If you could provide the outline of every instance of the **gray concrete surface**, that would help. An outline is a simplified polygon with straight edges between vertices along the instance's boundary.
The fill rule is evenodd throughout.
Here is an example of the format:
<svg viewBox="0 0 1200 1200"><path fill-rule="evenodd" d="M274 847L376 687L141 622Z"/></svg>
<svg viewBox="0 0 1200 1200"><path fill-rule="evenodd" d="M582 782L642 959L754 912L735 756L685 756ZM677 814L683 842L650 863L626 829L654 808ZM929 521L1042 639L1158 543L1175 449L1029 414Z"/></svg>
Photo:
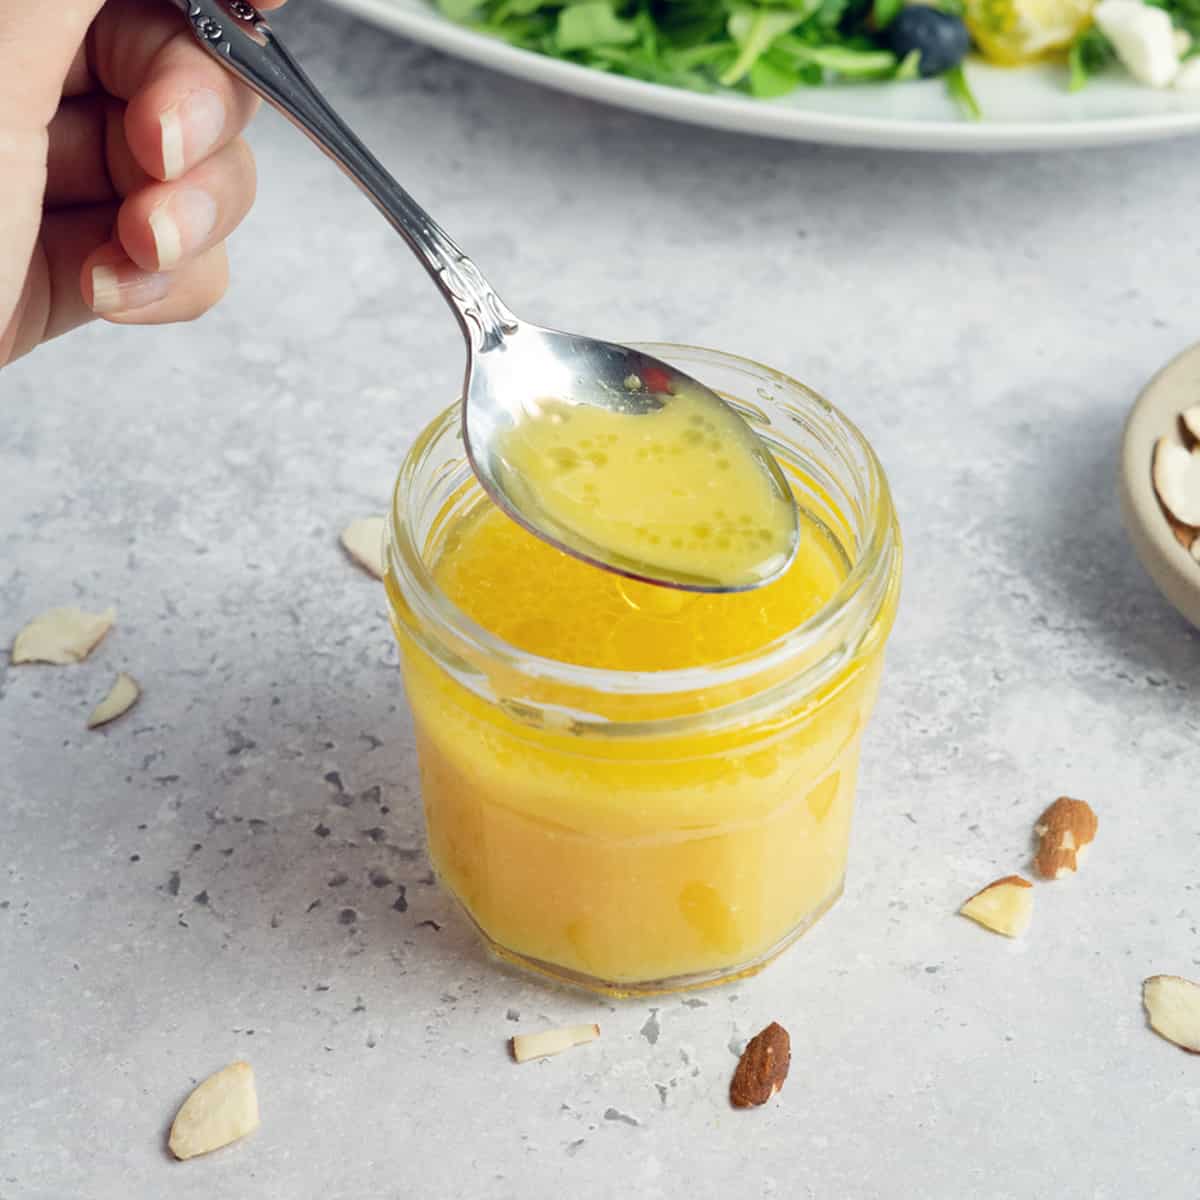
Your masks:
<svg viewBox="0 0 1200 1200"><path fill-rule="evenodd" d="M864 765L849 887L844 902L782 961L758 979L684 1000L608 1004L544 987L490 964L426 873L409 722L379 590L344 562L335 535L348 518L380 508L411 435L452 395L462 359L456 331L417 265L349 186L277 118L257 126L261 203L234 245L236 279L226 304L194 327L152 331L94 328L44 349L0 376L0 641L50 604L118 605L119 625L88 663L72 668L0 666L0 1188L2 1200L419 1200L452 1197L1195 1197L1200 1127L1200 1064L1146 1030L1138 988L1153 971L1200 975L1199 638L1163 604L1126 547L1114 499L1115 454L1122 418L1147 375L1198 336L1197 142L1057 157L936 158L841 152L746 140L609 111L457 64L307 4L278 22L367 139L477 256L519 311L605 336L692 340L773 362L849 409L878 447L894 483L909 549L905 597ZM1089 798L1102 817L1099 841L1078 880L1039 888L1033 930L1013 945L953 915L962 898L991 878L1028 865L1031 820L1060 792ZM194 1080L240 1055L256 1066L264 1121L256 1137L213 1158L177 1165L164 1153L164 1129ZM764 1111L730 1112L725 1093L739 1043L773 1018L791 1027L795 1060L786 1091ZM548 1024L598 1018L601 1043L522 1069L507 1060L504 1038ZM106 732L86 733L83 719L119 668L144 681L141 708Z"/></svg>

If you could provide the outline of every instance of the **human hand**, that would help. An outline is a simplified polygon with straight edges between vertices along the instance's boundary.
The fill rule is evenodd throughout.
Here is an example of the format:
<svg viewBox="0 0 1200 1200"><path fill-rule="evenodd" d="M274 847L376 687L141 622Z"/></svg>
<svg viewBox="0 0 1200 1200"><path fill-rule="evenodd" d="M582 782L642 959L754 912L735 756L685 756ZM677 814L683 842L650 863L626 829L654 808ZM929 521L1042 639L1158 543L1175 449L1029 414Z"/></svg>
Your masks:
<svg viewBox="0 0 1200 1200"><path fill-rule="evenodd" d="M249 211L255 192L255 163L240 134L255 111L257 99L197 46L180 12L157 0L0 0L0 366L96 316L119 324L157 324L196 318L223 295L229 275L224 240ZM277 9L285 0L259 0L261 10Z"/></svg>

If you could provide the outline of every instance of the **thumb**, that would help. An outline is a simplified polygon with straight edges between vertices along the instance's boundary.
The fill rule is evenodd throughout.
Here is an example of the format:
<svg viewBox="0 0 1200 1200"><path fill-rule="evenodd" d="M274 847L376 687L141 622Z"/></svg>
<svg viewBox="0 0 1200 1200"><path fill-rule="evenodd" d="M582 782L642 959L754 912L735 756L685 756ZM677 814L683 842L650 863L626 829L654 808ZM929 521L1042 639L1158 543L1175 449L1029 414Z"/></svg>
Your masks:
<svg viewBox="0 0 1200 1200"><path fill-rule="evenodd" d="M0 0L0 194L4 199L0 207L0 365L7 357L4 352L18 308L31 302L25 286L40 224L46 183L47 126L58 108L66 76L104 0L51 0L47 3L30 3L26 0Z"/></svg>

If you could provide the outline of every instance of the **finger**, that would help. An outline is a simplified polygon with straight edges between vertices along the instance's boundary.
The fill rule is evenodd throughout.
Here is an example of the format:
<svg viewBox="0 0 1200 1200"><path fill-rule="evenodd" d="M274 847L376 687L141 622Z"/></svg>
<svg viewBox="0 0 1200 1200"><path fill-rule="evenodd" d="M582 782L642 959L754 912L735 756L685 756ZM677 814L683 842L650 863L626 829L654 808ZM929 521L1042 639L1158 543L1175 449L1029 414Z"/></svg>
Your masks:
<svg viewBox="0 0 1200 1200"><path fill-rule="evenodd" d="M138 190L127 199L119 212L117 228L119 240L132 262L145 271L175 270L183 261L201 254L227 238L245 217L253 203L256 189L255 163L246 143L239 139L193 169L182 180L172 183L155 183Z"/></svg>
<svg viewBox="0 0 1200 1200"><path fill-rule="evenodd" d="M0 335L9 341L18 304L25 313L29 306L28 269L36 250L46 178L47 127L58 105L65 76L91 22L103 0L57 0L47 18L46 6L15 0L0 0L0 166L7 181L0 193L0 294Z"/></svg>
<svg viewBox="0 0 1200 1200"><path fill-rule="evenodd" d="M62 97L69 98L93 92L97 84L91 70L86 40L78 49L68 70L62 88Z"/></svg>
<svg viewBox="0 0 1200 1200"><path fill-rule="evenodd" d="M140 272L129 260L113 261L120 250L111 245L105 247L83 266L82 290L97 315L112 323L130 325L155 325L192 320L204 314L222 298L228 285L228 261L225 246L221 242L169 275Z"/></svg>
<svg viewBox="0 0 1200 1200"><path fill-rule="evenodd" d="M164 5L150 6L143 0L110 0L94 26L91 61L93 73L106 91L129 102L126 114L126 135L133 154L143 169L155 178L173 180L236 137L250 120L257 106L256 97L203 51L178 15Z"/></svg>
<svg viewBox="0 0 1200 1200"><path fill-rule="evenodd" d="M45 203L50 206L98 203L115 198L115 191L108 173L105 146L107 138L107 116L104 100L94 97L63 100L50 125L47 155L47 176Z"/></svg>
<svg viewBox="0 0 1200 1200"><path fill-rule="evenodd" d="M86 44L81 44L67 72L62 91L63 97L72 97L85 94L95 90L97 82L92 71ZM270 0L257 5L262 12L280 8L286 0Z"/></svg>
<svg viewBox="0 0 1200 1200"><path fill-rule="evenodd" d="M123 104L106 96L95 94L64 100L50 125L47 161L48 173L45 201L49 207L98 203L129 195L152 181L135 160L125 138Z"/></svg>
<svg viewBox="0 0 1200 1200"><path fill-rule="evenodd" d="M0 368L29 352L40 342L47 322L51 301L50 288L45 254L39 241L35 243L21 292L6 323L0 325Z"/></svg>
<svg viewBox="0 0 1200 1200"><path fill-rule="evenodd" d="M105 0L57 0L51 5L14 0L0 0L0 124L15 130L43 129L48 125L59 102L64 81L92 22Z"/></svg>
<svg viewBox="0 0 1200 1200"><path fill-rule="evenodd" d="M117 213L117 204L112 203L79 207L55 213L47 213L43 221L39 245L44 259L46 300L43 319L33 344L58 336L92 319L94 314L80 287L80 266L101 247L109 243Z"/></svg>

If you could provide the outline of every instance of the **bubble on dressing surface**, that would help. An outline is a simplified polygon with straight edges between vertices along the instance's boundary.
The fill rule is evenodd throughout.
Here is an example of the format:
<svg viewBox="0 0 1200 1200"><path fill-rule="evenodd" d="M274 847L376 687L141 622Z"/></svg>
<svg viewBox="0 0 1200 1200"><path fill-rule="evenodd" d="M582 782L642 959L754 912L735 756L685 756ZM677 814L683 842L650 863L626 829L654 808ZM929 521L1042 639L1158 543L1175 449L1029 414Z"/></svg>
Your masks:
<svg viewBox="0 0 1200 1200"><path fill-rule="evenodd" d="M434 565L435 580L455 605L498 638L529 653L584 666L631 670L668 670L711 663L742 655L771 642L812 615L836 593L849 567L821 524L802 516L803 532L795 561L779 579L755 591L729 595L703 595L629 580L572 558L522 528L486 501L456 523ZM735 527L740 513L728 518Z"/></svg>

